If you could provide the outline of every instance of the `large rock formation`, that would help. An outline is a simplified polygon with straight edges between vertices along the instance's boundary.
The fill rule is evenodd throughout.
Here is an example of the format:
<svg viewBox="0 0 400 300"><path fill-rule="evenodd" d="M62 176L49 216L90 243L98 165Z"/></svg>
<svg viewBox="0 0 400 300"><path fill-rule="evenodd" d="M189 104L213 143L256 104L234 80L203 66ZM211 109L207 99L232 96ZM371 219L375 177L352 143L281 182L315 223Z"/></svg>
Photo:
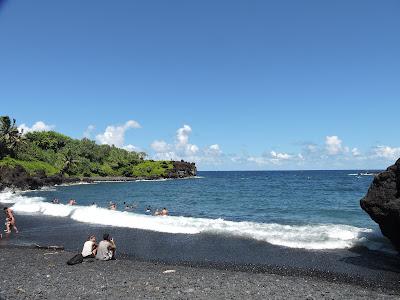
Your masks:
<svg viewBox="0 0 400 300"><path fill-rule="evenodd" d="M182 160L180 161L173 161L173 170L168 173L167 177L170 178L180 178L196 176L197 172L197 169L195 163L186 162Z"/></svg>
<svg viewBox="0 0 400 300"><path fill-rule="evenodd" d="M400 160L399 158L395 164L387 168L387 170L377 175L374 179L365 197L360 202L362 209L366 211L375 222L378 223L383 234L390 239L398 251L400 251Z"/></svg>
<svg viewBox="0 0 400 300"><path fill-rule="evenodd" d="M67 178L60 175L47 176L43 171L39 171L32 175L27 172L23 167L19 166L12 167L4 166L0 166L0 191L6 188L20 189L21 190L36 189L40 188L44 186L52 186L58 184L76 182L80 180L76 178Z"/></svg>

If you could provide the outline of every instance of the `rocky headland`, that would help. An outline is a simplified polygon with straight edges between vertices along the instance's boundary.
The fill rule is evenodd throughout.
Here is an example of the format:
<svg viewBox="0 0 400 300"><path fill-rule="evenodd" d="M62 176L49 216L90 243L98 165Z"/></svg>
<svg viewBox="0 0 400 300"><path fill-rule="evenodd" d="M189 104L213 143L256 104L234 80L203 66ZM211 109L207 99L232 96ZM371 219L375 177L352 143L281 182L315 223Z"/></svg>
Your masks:
<svg viewBox="0 0 400 300"><path fill-rule="evenodd" d="M196 176L197 170L195 163L193 163L182 161L172 161L173 169L166 169L165 173L158 175L150 174L147 176L113 176L91 177L76 177L66 176L59 174L49 176L43 171L39 170L32 174L19 165L13 166L0 166L0 191L8 188L22 190L35 190L47 186L51 186L63 184L70 184L82 182L107 181L125 181L148 180L186 178Z"/></svg>
<svg viewBox="0 0 400 300"><path fill-rule="evenodd" d="M62 184L67 184L79 182L81 180L78 178L74 178L66 177L60 174L49 176L46 175L44 171L38 171L34 174L29 173L21 166L16 166L12 167L6 166L0 166L0 191L6 188L16 189L21 190L33 190L41 188L45 186L52 186Z"/></svg>
<svg viewBox="0 0 400 300"><path fill-rule="evenodd" d="M361 208L368 213L371 218L378 224L383 234L391 241L398 251L400 251L400 159L398 159L395 164L387 168L387 170L377 175L371 184L365 197L360 200Z"/></svg>

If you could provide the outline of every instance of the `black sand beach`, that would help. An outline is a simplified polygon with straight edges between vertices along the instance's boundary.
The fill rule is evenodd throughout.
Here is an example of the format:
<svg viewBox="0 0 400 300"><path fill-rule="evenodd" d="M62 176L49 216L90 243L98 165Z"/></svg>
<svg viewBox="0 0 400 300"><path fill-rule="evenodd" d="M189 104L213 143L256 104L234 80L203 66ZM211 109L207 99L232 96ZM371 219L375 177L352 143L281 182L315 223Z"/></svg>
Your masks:
<svg viewBox="0 0 400 300"><path fill-rule="evenodd" d="M223 236L170 234L125 228L94 225L76 222L70 219L35 215L17 215L17 221L21 232L0 241L1 263L0 286L2 298L49 298L175 298L313 298L318 299L371 298L400 297L400 264L398 256L386 254L362 248L346 250L320 250L316 251L281 247L262 242ZM87 235L93 233L100 239L103 232L109 232L115 238L118 249L118 261L105 263L100 262L86 263L76 266L67 266L66 261L80 250ZM35 242L44 245L63 245L67 251L45 251L30 248ZM175 273L163 274L163 270L176 269Z"/></svg>
<svg viewBox="0 0 400 300"><path fill-rule="evenodd" d="M7 299L145 299L244 299L248 298L259 299L398 299L398 295L387 291L379 290L373 290L350 284L331 282L321 279L304 276L287 276L264 273L257 273L173 265L125 259L106 262L95 261L91 262L87 261L79 265L69 266L64 263L74 254L66 251L41 250L25 248L1 248L0 299Z"/></svg>

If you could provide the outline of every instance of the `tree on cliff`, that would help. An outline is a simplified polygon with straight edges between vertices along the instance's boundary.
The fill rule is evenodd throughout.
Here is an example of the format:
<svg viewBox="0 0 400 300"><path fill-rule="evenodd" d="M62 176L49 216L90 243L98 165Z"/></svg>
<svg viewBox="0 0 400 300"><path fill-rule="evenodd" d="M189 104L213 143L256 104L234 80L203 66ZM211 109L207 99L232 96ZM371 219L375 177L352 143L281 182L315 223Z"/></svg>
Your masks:
<svg viewBox="0 0 400 300"><path fill-rule="evenodd" d="M79 161L78 156L74 152L72 149L68 148L64 150L62 154L62 167L60 173L64 175L65 174L70 174L72 171L73 167L75 167L78 162L79 164Z"/></svg>
<svg viewBox="0 0 400 300"><path fill-rule="evenodd" d="M187 163L182 163L182 168L169 161L159 161L145 160L147 154L143 152L130 151L109 145L99 145L94 141L86 138L80 139L75 139L53 131L32 131L25 133L18 131L16 120L6 116L0 116L0 166L24 168L30 174L41 172L51 175L58 174L79 177L116 176L135 177L163 178L168 177L191 176L195 175L195 170L191 172L192 166L186 166Z"/></svg>
<svg viewBox="0 0 400 300"><path fill-rule="evenodd" d="M1 116L0 119L0 158L1 158L7 155L14 156L15 152L19 145L23 142L23 138L22 134L18 130L15 119L11 120L8 116Z"/></svg>

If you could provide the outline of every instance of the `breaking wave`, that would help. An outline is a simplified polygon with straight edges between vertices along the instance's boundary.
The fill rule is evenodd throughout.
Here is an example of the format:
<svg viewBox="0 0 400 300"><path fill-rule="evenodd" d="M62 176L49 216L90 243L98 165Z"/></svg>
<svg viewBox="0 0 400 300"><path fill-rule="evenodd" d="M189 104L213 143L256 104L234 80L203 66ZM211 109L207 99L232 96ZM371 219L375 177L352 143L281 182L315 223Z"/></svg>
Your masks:
<svg viewBox="0 0 400 300"><path fill-rule="evenodd" d="M383 250L391 248L381 235L371 229L338 224L283 225L274 223L238 222L217 219L199 218L178 216L158 217L123 211L113 211L93 205L89 206L70 206L62 204L53 204L45 201L44 197L27 197L20 193L2 192L0 196L0 202L12 204L12 209L19 214L39 214L58 217L67 217L79 222L139 229L170 233L193 234L208 233L213 234L233 236L252 239L267 242L271 244L293 248L316 249L337 249L350 248L356 246L365 246L374 250Z"/></svg>

